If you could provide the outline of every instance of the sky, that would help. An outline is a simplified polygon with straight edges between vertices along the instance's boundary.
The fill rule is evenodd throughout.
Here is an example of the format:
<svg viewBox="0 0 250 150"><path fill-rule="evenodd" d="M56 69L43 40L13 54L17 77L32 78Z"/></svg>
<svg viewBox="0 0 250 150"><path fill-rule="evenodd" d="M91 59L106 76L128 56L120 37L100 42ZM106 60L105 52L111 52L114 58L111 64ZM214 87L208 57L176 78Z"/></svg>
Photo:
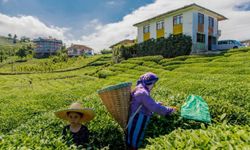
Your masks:
<svg viewBox="0 0 250 150"><path fill-rule="evenodd" d="M132 26L134 24L162 13L194 3L210 9L227 17L229 19L227 20L219 22L219 27L222 31L222 35L219 39L230 39L243 40L250 39L250 0L177 0L0 0L0 35L6 36L10 33L13 34L17 34L18 37L25 36L32 38L51 36L63 40L69 47L71 43L73 43L86 45L93 48L97 52L114 44L124 39L135 39L137 34L137 28Z"/></svg>

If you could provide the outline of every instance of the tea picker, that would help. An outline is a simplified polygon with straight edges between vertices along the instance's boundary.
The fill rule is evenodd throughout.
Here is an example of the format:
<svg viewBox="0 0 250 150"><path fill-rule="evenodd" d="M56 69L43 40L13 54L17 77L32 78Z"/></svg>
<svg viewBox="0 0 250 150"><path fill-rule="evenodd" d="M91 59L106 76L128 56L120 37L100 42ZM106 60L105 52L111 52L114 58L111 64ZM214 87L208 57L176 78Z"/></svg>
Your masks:
<svg viewBox="0 0 250 150"><path fill-rule="evenodd" d="M131 83L125 83L109 87L99 91L98 92L104 104L112 115L122 127L125 132L126 136L126 141L127 146L133 149L138 149L142 140L144 136L144 132L151 117L153 113L156 113L163 116L167 116L171 114L177 110L175 108L163 106L155 101L150 95L150 92L153 88L158 79L158 77L153 73L149 72L142 75L137 82L136 88L130 93L131 89ZM118 87L123 87L127 84L128 85L123 92L118 92L122 89ZM120 113L122 109L124 113ZM127 120L129 115L129 121ZM123 117L123 119L120 118Z"/></svg>

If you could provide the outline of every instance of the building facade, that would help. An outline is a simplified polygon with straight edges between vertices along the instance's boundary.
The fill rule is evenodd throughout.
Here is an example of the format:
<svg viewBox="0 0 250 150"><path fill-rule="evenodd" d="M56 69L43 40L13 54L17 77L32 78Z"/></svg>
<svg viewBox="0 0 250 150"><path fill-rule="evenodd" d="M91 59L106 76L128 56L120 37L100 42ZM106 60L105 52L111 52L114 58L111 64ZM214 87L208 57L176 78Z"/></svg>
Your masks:
<svg viewBox="0 0 250 150"><path fill-rule="evenodd" d="M57 50L60 50L63 45L63 42L60 40L55 39L51 38L37 38L39 39L34 39L33 42L34 42L36 46L35 47L35 51L36 57L47 57L51 55L55 55Z"/></svg>
<svg viewBox="0 0 250 150"><path fill-rule="evenodd" d="M191 36L192 40L192 53L197 53L210 50L215 50L217 46L217 42L222 32L218 28L218 22L227 19L226 17L196 4L191 4L175 10L170 11L152 18L146 20L133 25L137 27L137 32L138 44L152 38L156 39L162 37L168 38L167 37L172 34L174 35L183 34Z"/></svg>
<svg viewBox="0 0 250 150"><path fill-rule="evenodd" d="M246 41L242 41L240 42L246 46L246 47L250 47L250 40L244 40Z"/></svg>
<svg viewBox="0 0 250 150"><path fill-rule="evenodd" d="M85 54L88 55L94 55L94 50L91 48L84 45L72 44L71 45L67 50L68 54L68 56L72 57L77 56L81 56Z"/></svg>

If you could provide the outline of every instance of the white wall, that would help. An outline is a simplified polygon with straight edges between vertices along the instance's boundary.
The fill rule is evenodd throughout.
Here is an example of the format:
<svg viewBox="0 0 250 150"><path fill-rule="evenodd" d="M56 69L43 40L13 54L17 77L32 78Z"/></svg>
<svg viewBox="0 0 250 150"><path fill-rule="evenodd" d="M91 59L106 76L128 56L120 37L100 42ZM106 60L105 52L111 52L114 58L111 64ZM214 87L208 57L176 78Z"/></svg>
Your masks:
<svg viewBox="0 0 250 150"><path fill-rule="evenodd" d="M91 55L94 55L94 50L86 50L88 51L84 51Z"/></svg>
<svg viewBox="0 0 250 150"><path fill-rule="evenodd" d="M137 37L138 35L137 39L138 37L138 43L144 42L143 41L143 26L139 26L137 29L137 35L138 33Z"/></svg>
<svg viewBox="0 0 250 150"><path fill-rule="evenodd" d="M205 49L208 49L208 17L205 13L204 16L204 27L205 41Z"/></svg>
<svg viewBox="0 0 250 150"><path fill-rule="evenodd" d="M212 47L213 50L216 50L218 45L218 37L219 39L218 34L218 22L217 18L214 18L214 36L216 37L216 41L215 46Z"/></svg>
<svg viewBox="0 0 250 150"><path fill-rule="evenodd" d="M183 14L183 34L190 35L188 36L193 36L193 11L189 11L184 13Z"/></svg>
<svg viewBox="0 0 250 150"><path fill-rule="evenodd" d="M173 33L173 17L167 17L169 18L165 18L164 21L165 34L165 38L166 38L171 34Z"/></svg>
<svg viewBox="0 0 250 150"><path fill-rule="evenodd" d="M192 30L193 28L192 33L192 43L195 44L197 43L197 39L198 25L198 12L193 12L192 15L193 17ZM192 52L197 52L194 46L192 48Z"/></svg>
<svg viewBox="0 0 250 150"><path fill-rule="evenodd" d="M156 39L157 35L156 37L156 22L152 22L151 24L150 22L150 38L152 38Z"/></svg>
<svg viewBox="0 0 250 150"><path fill-rule="evenodd" d="M213 36L217 37L218 31L218 23L217 18L214 18L214 25Z"/></svg>

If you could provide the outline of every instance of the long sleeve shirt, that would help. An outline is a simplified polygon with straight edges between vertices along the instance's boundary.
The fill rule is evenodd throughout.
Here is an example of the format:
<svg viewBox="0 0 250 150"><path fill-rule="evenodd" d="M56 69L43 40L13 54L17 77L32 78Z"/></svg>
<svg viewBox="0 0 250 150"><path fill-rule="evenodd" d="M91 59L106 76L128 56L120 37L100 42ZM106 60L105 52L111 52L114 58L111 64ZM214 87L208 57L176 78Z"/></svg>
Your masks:
<svg viewBox="0 0 250 150"><path fill-rule="evenodd" d="M135 113L137 109L141 104L142 106L139 112L144 114L148 116L151 116L153 112L163 116L170 115L174 110L173 108L162 106L162 105L157 103L154 99L152 99L150 95L150 91L149 91L140 84L141 85L138 85L135 91L131 93L132 98L131 102L131 106L130 110L131 114Z"/></svg>
<svg viewBox="0 0 250 150"><path fill-rule="evenodd" d="M79 131L75 133L70 131L70 125L68 125L64 127L63 132L64 133L62 133L65 140L68 140L67 137L68 133L69 134L73 141L73 144L74 142L77 146L82 145L83 145L83 146L89 142L89 131L87 127L83 125L81 127ZM69 141L67 141L68 144Z"/></svg>

